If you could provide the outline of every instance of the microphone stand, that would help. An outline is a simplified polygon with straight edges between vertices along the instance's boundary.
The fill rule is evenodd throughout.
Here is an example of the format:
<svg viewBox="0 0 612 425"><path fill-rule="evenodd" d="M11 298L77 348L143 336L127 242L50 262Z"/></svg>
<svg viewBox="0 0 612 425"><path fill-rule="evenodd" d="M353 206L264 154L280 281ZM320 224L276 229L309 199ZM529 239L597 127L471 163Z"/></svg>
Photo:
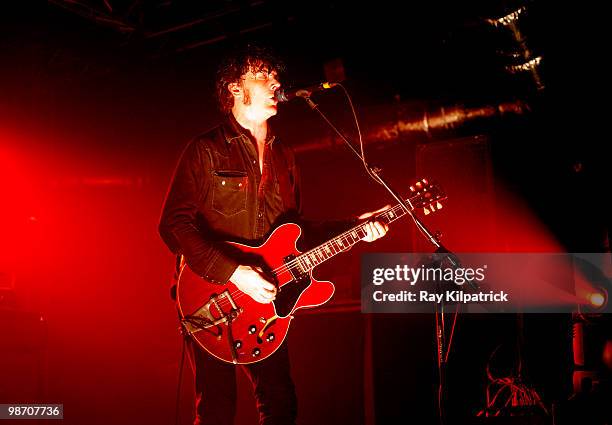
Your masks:
<svg viewBox="0 0 612 425"><path fill-rule="evenodd" d="M381 170L379 168L368 165L365 160L348 139L327 117L310 98L310 93L306 92L304 95L298 95L305 100L312 110L316 111L321 117L345 143L356 156L364 163L372 177L387 190L402 207L414 222L417 228L421 233L435 248L435 253L440 253L449 260L450 264L455 268L461 267L457 257L443 246L435 235L431 233L397 192L393 189L389 185L380 174ZM437 349L437 359L439 383L438 398L439 420L441 425L444 423L443 412L443 391L445 380L447 357L446 353L448 349L444 327L444 303L441 301L439 310L436 302L435 314L435 318ZM475 290L477 287L473 281L466 282Z"/></svg>

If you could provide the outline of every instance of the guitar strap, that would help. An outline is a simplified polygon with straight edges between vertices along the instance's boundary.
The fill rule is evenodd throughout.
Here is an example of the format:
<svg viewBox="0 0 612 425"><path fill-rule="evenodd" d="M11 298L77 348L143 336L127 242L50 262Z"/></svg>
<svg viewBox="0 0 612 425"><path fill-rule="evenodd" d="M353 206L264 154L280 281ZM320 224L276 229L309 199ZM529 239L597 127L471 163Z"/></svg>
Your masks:
<svg viewBox="0 0 612 425"><path fill-rule="evenodd" d="M185 267L186 261L184 256L180 254L176 256L175 263L175 269L171 280L170 295L172 300L176 302L177 296L177 285L180 274L183 268Z"/></svg>

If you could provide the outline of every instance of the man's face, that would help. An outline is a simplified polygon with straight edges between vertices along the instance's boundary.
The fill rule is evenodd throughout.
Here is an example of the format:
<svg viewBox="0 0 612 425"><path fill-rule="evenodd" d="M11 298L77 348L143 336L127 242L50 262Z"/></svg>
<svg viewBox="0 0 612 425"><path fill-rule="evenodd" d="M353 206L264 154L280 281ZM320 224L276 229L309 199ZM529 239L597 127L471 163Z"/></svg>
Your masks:
<svg viewBox="0 0 612 425"><path fill-rule="evenodd" d="M266 120L277 113L277 102L274 97L275 91L281 86L276 71L270 71L269 67L265 66L251 67L249 71L241 77L241 90L234 100L236 106L243 110L243 111L248 118L254 120ZM236 105L237 101L241 105Z"/></svg>

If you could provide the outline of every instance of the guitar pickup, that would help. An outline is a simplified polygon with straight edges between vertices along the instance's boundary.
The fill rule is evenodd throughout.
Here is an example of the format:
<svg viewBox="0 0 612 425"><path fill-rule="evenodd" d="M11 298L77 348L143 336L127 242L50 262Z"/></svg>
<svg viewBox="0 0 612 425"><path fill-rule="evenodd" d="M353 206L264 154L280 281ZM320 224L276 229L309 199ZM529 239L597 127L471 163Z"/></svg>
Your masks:
<svg viewBox="0 0 612 425"><path fill-rule="evenodd" d="M299 261L296 263L297 267L288 266L288 264L296 258L295 254L291 254L283 258L283 262L287 267L295 281L298 281L309 277L308 273L304 271Z"/></svg>

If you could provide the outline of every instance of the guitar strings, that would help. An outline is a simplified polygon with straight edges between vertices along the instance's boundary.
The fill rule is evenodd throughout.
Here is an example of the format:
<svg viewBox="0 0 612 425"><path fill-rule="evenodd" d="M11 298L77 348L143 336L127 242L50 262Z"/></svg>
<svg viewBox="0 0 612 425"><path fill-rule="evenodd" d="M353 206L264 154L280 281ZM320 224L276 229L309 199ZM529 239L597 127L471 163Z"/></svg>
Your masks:
<svg viewBox="0 0 612 425"><path fill-rule="evenodd" d="M273 270L272 272L276 274L282 272L295 269L293 266L299 264L299 258L309 255L312 253L323 253L324 248L322 247L329 244L335 240L342 239L346 238L348 235L354 231L361 230L365 227L365 222L356 229L350 229L336 237L331 239L330 240L311 250L304 253L292 260ZM388 219L390 223L401 217L395 212L399 210L403 211L403 207L398 204L382 213L379 216L387 215L390 211L394 213L394 217ZM338 253L346 250L342 249L338 252L333 253L334 256Z"/></svg>
<svg viewBox="0 0 612 425"><path fill-rule="evenodd" d="M324 243L320 246L304 253L292 260L273 270L272 273L276 276L287 271L298 270L302 272L312 270L314 267L306 270L299 264L299 258L313 253L320 254L324 257L324 248L321 246L325 246L336 240L345 238L354 231L363 230L365 223L355 229L351 229ZM394 212L394 216L388 219L390 223L401 217L397 213L397 211L404 211L404 208L399 204L378 215L381 216L386 215L390 212ZM239 290L230 292L230 296L233 300L237 300L246 294ZM219 306L225 307L232 304L225 298L218 302ZM335 252L331 250L333 256L345 251L347 249L342 249L339 251ZM408 201L414 211L410 198ZM314 263L315 267L320 263Z"/></svg>
<svg viewBox="0 0 612 425"><path fill-rule="evenodd" d="M286 272L290 272L293 270L297 270L301 272L306 272L312 269L313 267L306 271L299 262L299 258L307 255L309 256L314 253L320 255L325 259L325 254L323 246L325 246L336 240L346 238L351 233L361 230L365 227L365 223L355 229L350 229L324 243L319 247L317 247L304 253L292 260L273 270L272 271L276 278L279 274ZM402 206L399 204L391 208L380 214L380 216L386 215L390 212L394 212L394 217L388 218L390 223L400 217L395 212L404 210ZM234 300L240 299L245 293L238 289L235 291L230 292L229 296ZM226 307L232 304L225 298L223 298L216 303L222 307ZM346 251L346 249L342 249L338 251L330 250L332 252L332 256L339 254L338 253ZM314 263L315 268L320 263Z"/></svg>
<svg viewBox="0 0 612 425"><path fill-rule="evenodd" d="M296 270L302 273L307 272L315 267L305 270L301 264L299 264L299 259L296 258L271 271L274 275L276 277L282 273ZM311 255L314 253L318 254L325 258L324 248L321 247L317 247L300 255L300 257L307 255ZM352 229L343 233L327 242L321 245L326 245L334 240L344 238L351 232L363 230L364 224L357 229ZM234 300L240 299L246 293L244 293L238 289L229 293L230 297ZM232 305L225 297L217 302L218 306L225 307ZM345 248L340 250L331 250L332 256L337 254L346 250ZM315 266L321 263L314 263Z"/></svg>
<svg viewBox="0 0 612 425"><path fill-rule="evenodd" d="M299 262L300 257L310 256L313 252L318 260L316 254L320 254L325 259L324 248L322 247L329 245L333 248L332 241L339 240L346 238L351 233L365 228L366 222L356 229L350 229L324 243L319 247L317 247L304 253L292 260L273 270L272 273L276 276L287 271L298 270L303 273L310 271L320 263L315 263L313 267L308 266L305 270ZM393 217L388 217L389 223L394 221L402 216L397 214L397 211L404 211L403 205L398 204L378 215L378 217L388 215L389 211L394 213ZM235 291L230 292L229 296L234 300L241 298L245 293L238 289ZM232 304L225 298L218 302L219 306L225 307ZM407 202L413 211L415 209L411 200L420 195L415 195L414 197L407 199ZM342 249L336 252L330 249L332 256L336 255L347 250L348 249ZM432 198L431 202L437 201ZM352 245L348 244L350 249Z"/></svg>

